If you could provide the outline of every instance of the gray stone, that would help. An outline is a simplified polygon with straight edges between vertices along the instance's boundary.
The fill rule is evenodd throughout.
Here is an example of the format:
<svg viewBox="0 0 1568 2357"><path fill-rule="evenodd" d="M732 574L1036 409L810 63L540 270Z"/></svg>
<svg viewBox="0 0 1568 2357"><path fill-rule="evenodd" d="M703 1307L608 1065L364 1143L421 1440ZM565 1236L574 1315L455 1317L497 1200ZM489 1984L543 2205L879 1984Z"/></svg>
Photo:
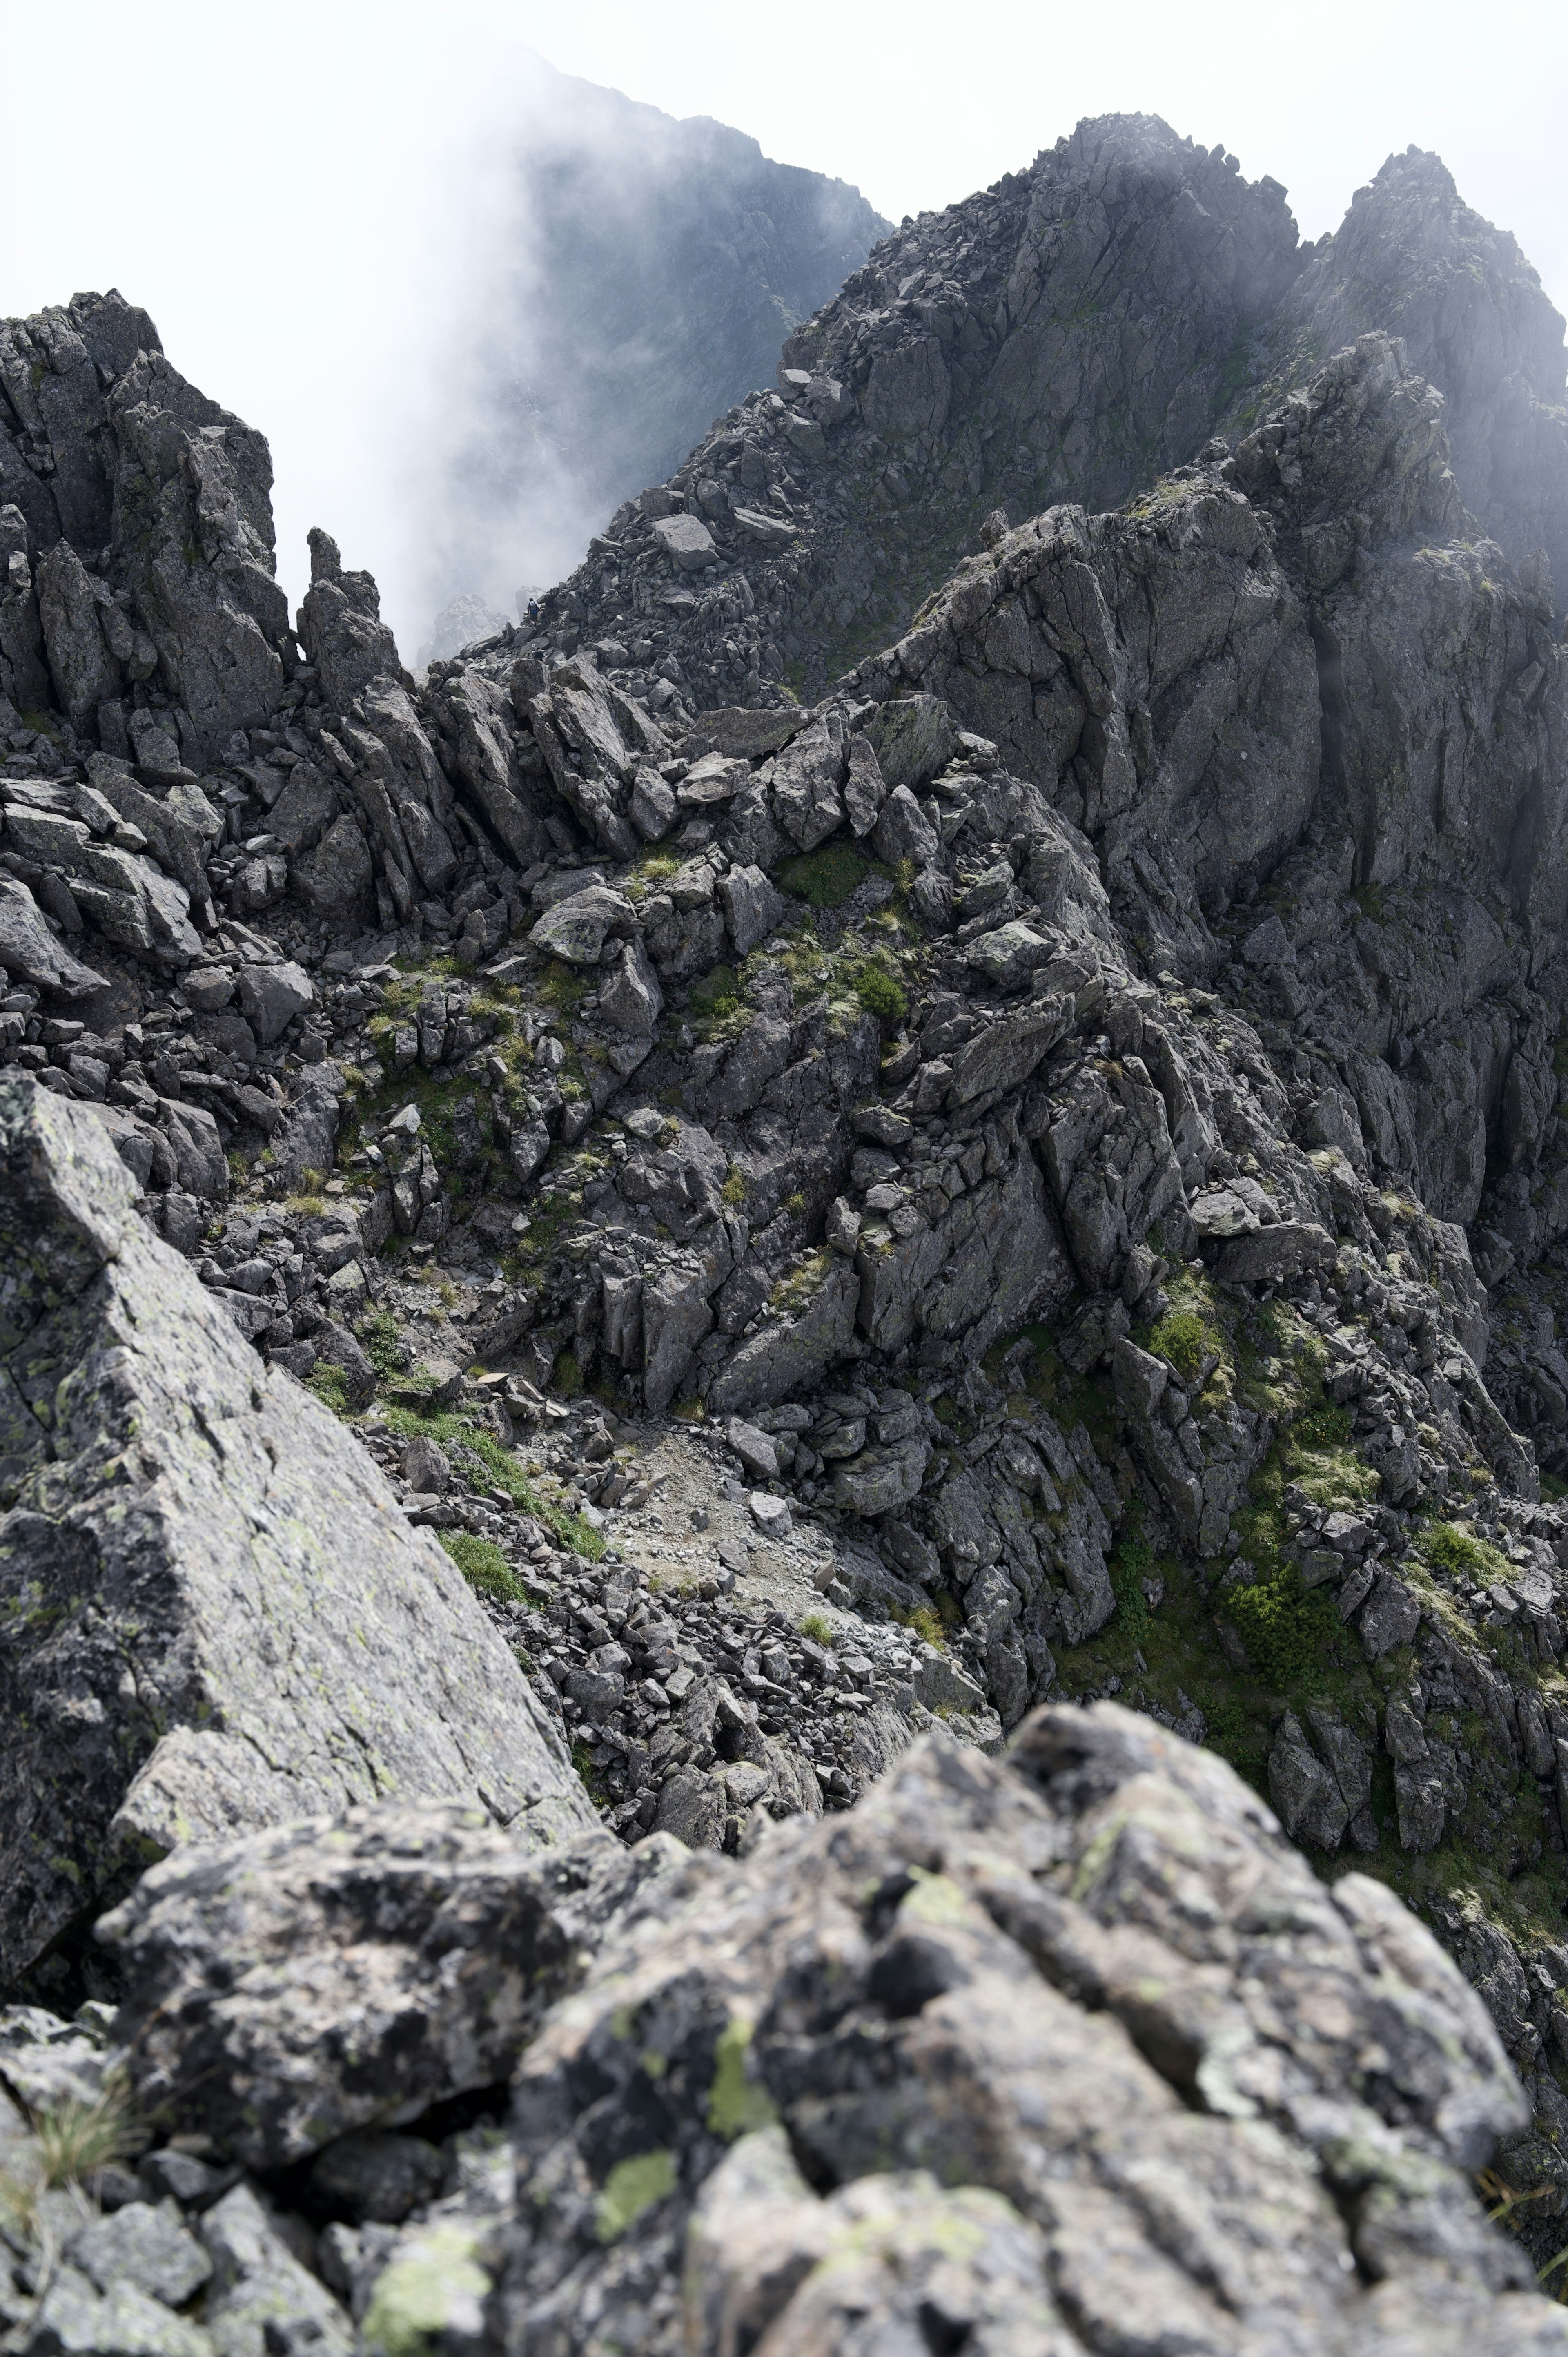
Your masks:
<svg viewBox="0 0 1568 2357"><path fill-rule="evenodd" d="M66 2253L70 2261L92 2279L101 2292L109 2293L119 2284L128 2284L173 2309L184 2306L211 2274L211 2259L172 2209L133 2201L110 2215L93 2220L73 2237Z"/></svg>
<svg viewBox="0 0 1568 2357"><path fill-rule="evenodd" d="M1216 1263L1216 1275L1227 1284L1276 1284L1309 1273L1319 1272L1333 1267L1336 1250L1334 1240L1324 1229L1313 1222L1286 1222L1234 1235L1223 1247Z"/></svg>
<svg viewBox="0 0 1568 2357"><path fill-rule="evenodd" d="M83 998L107 988L103 975L70 953L46 926L27 886L9 877L0 876L0 969L24 983L70 997Z"/></svg>
<svg viewBox="0 0 1568 2357"><path fill-rule="evenodd" d="M1413 1762L1399 1760L1393 1769L1399 1835L1402 1849L1421 1854L1435 1848L1441 1841L1445 1819L1446 1804L1442 1778L1434 1767L1425 1762Z"/></svg>
<svg viewBox="0 0 1568 2357"><path fill-rule="evenodd" d="M950 709L941 699L924 694L898 698L884 705L869 724L865 732L878 760L881 775L889 788L921 788L936 778L953 758L958 742Z"/></svg>
<svg viewBox="0 0 1568 2357"><path fill-rule="evenodd" d="M293 882L306 905L318 915L349 918L367 899L372 888L373 869L370 848L358 819L346 813L335 821L317 845L294 870Z"/></svg>
<svg viewBox="0 0 1568 2357"><path fill-rule="evenodd" d="M403 1478L413 1491L424 1493L445 1493L451 1482L451 1465L446 1452L427 1436L420 1435L410 1440L403 1452L402 1468Z"/></svg>
<svg viewBox="0 0 1568 2357"><path fill-rule="evenodd" d="M693 761L676 790L677 804L691 811L714 808L728 802L750 777L749 764L713 751Z"/></svg>
<svg viewBox="0 0 1568 2357"><path fill-rule="evenodd" d="M682 514L656 519L652 525L653 535L661 551L681 571L700 572L717 560L717 550L709 529L696 517Z"/></svg>
<svg viewBox="0 0 1568 2357"><path fill-rule="evenodd" d="M521 2332L540 2335L549 2316L613 2316L633 2339L624 2271L635 2253L638 2291L680 2280L702 2348L849 2349L874 2319L887 2347L916 2349L975 2329L987 2347L1058 2352L1125 2345L1133 2317L1145 2344L1234 2349L1272 2328L1283 2251L1294 2253L1290 2333L1315 2353L1369 2340L1395 2284L1412 2348L1440 2344L1459 2290L1498 2336L1547 2328L1522 2260L1494 2235L1465 2229L1466 2170L1526 2116L1519 2089L1484 2007L1429 1934L1382 1886L1353 1874L1327 1887L1281 1842L1272 1815L1219 1759L1101 1703L1036 1713L1003 1762L929 1738L915 1745L849 1816L779 1829L735 1863L702 1858L658 1929L605 1957L528 2049L516 2081L515 2136L529 2268L507 2276ZM661 1790L660 1819L711 1846L719 1836L715 1778L684 1767ZM1384 2168L1372 2208L1335 2201L1352 2129L1411 2168ZM1371 2287L1353 2256L1374 2215L1381 2250L1417 2249L1423 2232L1444 2236L1444 2271L1412 2260ZM1154 2184L1187 2213L1198 2200L1209 2222L1201 2251L1150 2221ZM1398 2083L1361 2068L1367 2039L1401 2057ZM575 2254L569 2292L559 2266L537 2273L542 2250ZM1247 2224L1264 2206L1278 2224L1261 2251ZM691 2125L701 2115L718 2132L692 2163ZM1216 1944L1246 1906L1248 1938ZM688 2082L666 2058L702 2051ZM597 2248L580 2225L593 2202Z"/></svg>
<svg viewBox="0 0 1568 2357"><path fill-rule="evenodd" d="M1015 920L972 942L965 953L968 961L981 969L999 988L1015 991L1027 988L1036 971L1051 961L1056 950L1034 928Z"/></svg>
<svg viewBox="0 0 1568 2357"><path fill-rule="evenodd" d="M607 938L636 934L637 919L629 902L622 895L605 886L591 886L557 901L532 927L528 939L537 947L576 965L594 966L598 963Z"/></svg>
<svg viewBox="0 0 1568 2357"><path fill-rule="evenodd" d="M213 2357L214 2349L222 2345L215 2337L130 2283L114 2283L104 2298L96 2296L85 2276L69 2265L54 2273L21 2345L28 2357ZM349 2345L346 2334L338 2344L346 2353Z"/></svg>
<svg viewBox="0 0 1568 2357"><path fill-rule="evenodd" d="M270 1378L220 1306L135 1214L133 1185L98 1122L27 1081L0 1084L0 1261L27 1273L0 1316L9 1509L0 1520L0 1585L9 1593L57 1599L45 1618L8 1616L0 1652L6 1736L0 1751L7 1908L1 1944L6 1978L27 1966L131 1860L386 1792L484 1803L499 1816L571 1831L591 1821L587 1802L514 1660L433 1537L408 1527L383 1477L328 1412L284 1375ZM43 1386L68 1405L45 1437L27 1405Z"/></svg>
<svg viewBox="0 0 1568 2357"><path fill-rule="evenodd" d="M357 2222L374 2222L400 2224L412 2210L433 2199L441 2190L447 2164L438 2147L414 2136L382 2132L345 2136L320 2152L311 2167L311 2184L317 2193Z"/></svg>
<svg viewBox="0 0 1568 2357"><path fill-rule="evenodd" d="M776 929L785 912L785 901L763 871L753 865L734 866L718 882L716 890L736 958L745 956Z"/></svg>
<svg viewBox="0 0 1568 2357"><path fill-rule="evenodd" d="M815 848L843 823L846 813L841 791L847 770L841 718L832 710L810 721L776 759L770 797L779 825L802 853Z"/></svg>
<svg viewBox="0 0 1568 2357"><path fill-rule="evenodd" d="M1028 1078L1071 1027L1075 1008L1070 998L1051 997L1036 1001L980 1028L960 1049L953 1062L950 1092L954 1103L961 1105L998 1090L1016 1087Z"/></svg>
<svg viewBox="0 0 1568 2357"><path fill-rule="evenodd" d="M1189 1214L1200 1238L1206 1241L1251 1237L1261 1226L1259 1212L1232 1189L1221 1187L1202 1191L1188 1204Z"/></svg>
<svg viewBox="0 0 1568 2357"><path fill-rule="evenodd" d="M134 1991L116 2025L138 2100L203 2128L249 2166L277 2169L377 2123L395 2123L459 2093L503 2080L552 1997L572 1986L584 1948L643 1896L670 1861L658 1845L628 1853L596 1826L555 1844L524 1824L502 1831L474 1807L381 1803L222 1844L193 1846L152 1869L101 1928L116 1950Z"/></svg>
<svg viewBox="0 0 1568 2357"><path fill-rule="evenodd" d="M824 1277L798 1316L770 1325L735 1350L707 1391L706 1399L711 1413L743 1413L786 1399L811 1386L829 1364L853 1348L861 1283L854 1268L840 1261Z"/></svg>
<svg viewBox="0 0 1568 2357"><path fill-rule="evenodd" d="M1393 1574L1384 1571L1378 1573L1359 1619L1359 1631L1369 1658L1376 1661L1393 1649L1411 1643L1421 1623L1421 1603L1408 1587Z"/></svg>
<svg viewBox="0 0 1568 2357"><path fill-rule="evenodd" d="M650 1039L664 1004L663 993L641 940L634 939L624 945L617 964L598 987L600 1017L629 1038Z"/></svg>
<svg viewBox="0 0 1568 2357"><path fill-rule="evenodd" d="M1354 1812L1347 1802L1332 1771L1315 1757L1294 1714L1286 1713L1268 1758L1269 1795L1290 1836L1330 1852L1337 1849Z"/></svg>
<svg viewBox="0 0 1568 2357"><path fill-rule="evenodd" d="M747 1471L756 1478L770 1481L778 1477L779 1467L778 1445L773 1437L738 1416L731 1416L725 1428L725 1437Z"/></svg>
<svg viewBox="0 0 1568 2357"><path fill-rule="evenodd" d="M263 1046L279 1039L290 1023L314 1003L316 993L310 978L297 963L286 961L273 964L249 964L241 971L237 992L239 1006Z"/></svg>
<svg viewBox="0 0 1568 2357"><path fill-rule="evenodd" d="M693 1850L717 1848L722 1835L726 1797L715 1777L682 1768L662 1786L654 1819L654 1833L672 1836Z"/></svg>
<svg viewBox="0 0 1568 2357"><path fill-rule="evenodd" d="M627 812L638 833L646 842L660 841L673 823L678 808L674 791L652 770L643 766L637 770Z"/></svg>
<svg viewBox="0 0 1568 2357"><path fill-rule="evenodd" d="M912 1437L887 1448L869 1449L838 1466L834 1475L833 1498L840 1509L871 1517L892 1512L918 1496L930 1454L930 1445L921 1437Z"/></svg>
<svg viewBox="0 0 1568 2357"><path fill-rule="evenodd" d="M0 2009L0 2078L31 2111L54 2110L73 2103L90 2108L101 2097L106 2057L102 2043L76 2023L67 2022L36 2006L15 2005Z"/></svg>
<svg viewBox="0 0 1568 2357"><path fill-rule="evenodd" d="M770 550L785 548L796 536L796 527L788 520L739 505L732 511L733 522L746 537Z"/></svg>
<svg viewBox="0 0 1568 2357"><path fill-rule="evenodd" d="M317 2357L349 2357L355 2342L352 2323L323 2284L301 2264L269 2217L255 2191L241 2183L205 2213L199 2229L215 2267L205 2307L206 2324L219 2357L274 2357L275 2351L314 2351Z"/></svg>

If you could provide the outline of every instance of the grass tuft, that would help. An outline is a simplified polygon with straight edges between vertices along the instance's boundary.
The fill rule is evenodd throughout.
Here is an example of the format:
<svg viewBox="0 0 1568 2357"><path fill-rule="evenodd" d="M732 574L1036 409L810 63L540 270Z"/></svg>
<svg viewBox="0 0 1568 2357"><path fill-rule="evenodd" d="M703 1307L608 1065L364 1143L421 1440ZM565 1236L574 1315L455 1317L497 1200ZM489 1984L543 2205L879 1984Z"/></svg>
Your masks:
<svg viewBox="0 0 1568 2357"><path fill-rule="evenodd" d="M464 1531L444 1531L437 1533L439 1542L476 1593L493 1601L533 1604L533 1598L508 1563L499 1545Z"/></svg>
<svg viewBox="0 0 1568 2357"><path fill-rule="evenodd" d="M111 2075L99 2096L90 2103L70 2098L39 2111L31 2123L44 2187L57 2189L84 2182L99 2171L140 2151L147 2140L135 2117L125 2081Z"/></svg>
<svg viewBox="0 0 1568 2357"><path fill-rule="evenodd" d="M496 1488L520 1509L552 1532L561 1544L590 1560L601 1559L606 1551L606 1542L584 1519L538 1496L513 1454L491 1433L467 1416L452 1412L428 1414L388 1405L382 1411L386 1428L402 1437L428 1437L443 1446L462 1448L478 1459Z"/></svg>
<svg viewBox="0 0 1568 2357"><path fill-rule="evenodd" d="M900 982L883 965L874 961L869 961L859 969L854 981L855 994L862 1006L879 1020L891 1022L901 1021L908 1013L908 994Z"/></svg>
<svg viewBox="0 0 1568 2357"><path fill-rule="evenodd" d="M873 870L873 863L847 841L836 839L817 850L785 861L779 872L779 880L786 892L818 909L837 908L849 899Z"/></svg>

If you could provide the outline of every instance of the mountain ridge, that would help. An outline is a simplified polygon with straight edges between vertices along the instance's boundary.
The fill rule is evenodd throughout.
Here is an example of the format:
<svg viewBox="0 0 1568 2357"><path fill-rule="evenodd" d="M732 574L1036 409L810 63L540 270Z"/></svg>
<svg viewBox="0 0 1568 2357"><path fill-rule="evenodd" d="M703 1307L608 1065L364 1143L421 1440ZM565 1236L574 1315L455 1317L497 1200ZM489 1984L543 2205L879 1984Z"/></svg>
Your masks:
<svg viewBox="0 0 1568 2357"><path fill-rule="evenodd" d="M628 617L661 614L686 688L590 625L499 632L414 685L371 579L311 533L312 586L291 627L273 583L262 441L156 352L145 315L99 296L0 330L0 1001L5 1113L58 1265L76 1281L101 1128L134 1185L113 1194L253 1346L263 1387L396 1533L414 1598L422 1526L441 1533L443 1595L470 1659L501 1643L526 1684L542 1814L602 1822L539 1851L446 1769L323 1824L279 1827L213 1710L283 1706L287 1661L207 1692L179 1684L199 1640L200 1518L148 1520L144 1576L171 1602L157 1714L98 1639L106 1588L70 1487L71 1406L112 1378L134 1386L91 1283L1 1328L0 1620L11 1741L47 1720L102 1769L68 1874L19 1948L0 2076L18 2091L113 2062L211 2139L209 2177L150 2155L148 2187L181 2203L215 2336L234 2302L331 2350L400 2346L407 2317L499 2350L519 2319L585 2357L607 2331L647 2349L721 2351L737 2317L777 2347L856 2346L857 2318L959 2344L1120 2351L1285 2331L1305 2349L1562 2346L1563 2327L1531 2287L1568 2201L1568 670L1548 573L1472 507L1449 429L1501 454L1492 520L1516 513L1504 458L1556 447L1550 319L1447 399L1375 324L1217 437L1243 294L1300 290L1304 262L1280 196L1163 127L1089 128L1076 148L940 221L974 230L961 320L946 275L857 289L826 329L865 374L789 371L603 539ZM1057 256L1018 329L1076 334L1087 395L1036 359L1036 404L1116 484L1139 461L1117 381L1172 254L1208 290L1213 350L1172 317L1144 413L1205 439L1098 512L986 511L973 547L813 705L764 689L761 658L808 626L786 566L827 564L845 441L895 413L921 468L1006 254ZM184 1821L124 1805L166 1857L124 1896L112 1807L171 1761ZM219 1397L194 1388L182 1446L222 1494ZM90 2239L71 2244L77 2338L113 2330ZM476 1706L417 1653L406 1701L452 1724ZM268 2203L314 2204L310 2267L269 2224ZM1051 2099L1076 2111L1062 2155L1023 2166ZM990 2293L933 2255L984 2227ZM984 504L965 472L913 550ZM1466 2173L1530 2194L1489 2225ZM323 2056L319 2123L299 2099L302 2036ZM1485 343L1472 313L1442 310L1453 354ZM293 1505L310 1547L330 1547L329 1506ZM1451 200L1429 158L1389 183ZM1133 290L1082 300L1107 252Z"/></svg>
<svg viewBox="0 0 1568 2357"><path fill-rule="evenodd" d="M1512 558L1544 548L1559 579L1568 578L1568 425L1561 322L1514 242L1464 207L1438 158L1391 157L1326 243L1302 248L1277 181L1245 182L1233 157L1195 146L1153 117L1111 117L1082 124L1027 170L885 240L863 272L785 345L783 394L752 394L664 483L621 511L587 562L551 596L547 644L606 644L637 692L659 693L660 676L687 705L779 697L787 682L811 694L908 621L997 509L1017 518L1061 500L1108 509L1220 432L1232 440L1285 390L1285 359L1310 373L1356 328L1416 331L1425 374L1447 395L1463 492ZM688 609L639 577L650 522L683 511L706 538L693 544ZM1441 220L1443 253L1419 252L1422 221Z"/></svg>

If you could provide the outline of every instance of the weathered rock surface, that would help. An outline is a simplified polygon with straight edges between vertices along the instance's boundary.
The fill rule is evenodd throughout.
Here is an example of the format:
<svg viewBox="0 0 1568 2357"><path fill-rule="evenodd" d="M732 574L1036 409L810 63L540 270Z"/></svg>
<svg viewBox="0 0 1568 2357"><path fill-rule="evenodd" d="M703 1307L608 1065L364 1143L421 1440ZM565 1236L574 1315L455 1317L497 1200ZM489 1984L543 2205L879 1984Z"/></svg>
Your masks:
<svg viewBox="0 0 1568 2357"><path fill-rule="evenodd" d="M505 2080L552 2001L565 1991L614 1927L658 1905L656 1885L681 1853L658 1837L629 1852L600 1830L548 1834L527 1816L500 1830L478 1808L385 1803L226 1843L197 1843L144 1875L131 1898L99 1923L133 1992L115 2022L138 2104L162 2120L212 2136L252 2169L279 2169L357 2130L415 2119L434 2104Z"/></svg>
<svg viewBox="0 0 1568 2357"><path fill-rule="evenodd" d="M1464 205L1439 158L1414 149L1390 158L1328 241L1303 247L1277 180L1246 181L1233 156L1180 137L1155 116L1088 119L1028 166L960 203L903 224L786 345L776 384L729 409L663 486L628 506L546 608L556 643L617 646L625 683L693 705L779 698L786 667L800 666L814 695L873 646L904 634L951 569L954 549L977 547L997 528L1069 500L1090 512L1117 506L1222 432L1232 447L1329 355L1372 329L1404 338L1411 365L1443 395L1461 495L1511 562L1531 564L1543 549L1560 582L1568 577L1563 326L1516 243ZM700 510L719 559L689 602L662 596L664 567L645 562L653 516ZM998 658L1012 624L1004 610L993 623Z"/></svg>
<svg viewBox="0 0 1568 2357"><path fill-rule="evenodd" d="M447 1555L404 1521L373 1468L323 1408L280 1372L269 1374L177 1255L148 1234L134 1208L135 1189L97 1122L24 1079L1 1084L5 1509L0 1530L5 1704L4 1974L14 1979L131 1869L176 1846L381 1795L464 1800L559 1838L592 1820L579 1785L511 1656L493 1635Z"/></svg>
<svg viewBox="0 0 1568 2357"><path fill-rule="evenodd" d="M625 1858L632 1910L607 1921L578 1884L593 1846L555 1861L557 1919L596 1945L580 1986L543 2018L520 2061L506 2136L454 2168L446 2190L392 2228L329 2230L369 2346L395 2348L411 2317L466 2317L468 2345L724 2352L744 2345L811 2352L961 2341L1015 2352L1270 2346L1314 2352L1568 2347L1563 2313L1536 2293L1520 2251L1485 2220L1468 2177L1525 2115L1521 2094L1483 2006L1428 1933L1373 1880L1322 1885L1231 1770L1132 1714L1106 1706L1036 1713L1003 1763L930 1738L844 1817L775 1830L746 1862ZM249 1919L311 1878L299 1835L171 1862L149 1877L136 1996L115 2027L175 2084L186 2074L220 2149L246 2150L260 2133L208 2045L219 2016L246 2009L249 2048L264 2072L302 2059L296 1991L316 1950L196 2005L164 2000L203 1981L200 1959L229 1906ZM412 1926L400 1904L432 1871L394 1857L408 1819L369 1811L352 1824L328 1887L389 1894L392 1953ZM462 1975L428 1996L433 2053L476 1996ZM476 1893L497 1871L503 1837L486 1834ZM158 1921L188 1960L171 1991ZM211 2216L255 2215L254 2196L238 2188ZM327 2017L349 1992L329 1975L316 1997Z"/></svg>

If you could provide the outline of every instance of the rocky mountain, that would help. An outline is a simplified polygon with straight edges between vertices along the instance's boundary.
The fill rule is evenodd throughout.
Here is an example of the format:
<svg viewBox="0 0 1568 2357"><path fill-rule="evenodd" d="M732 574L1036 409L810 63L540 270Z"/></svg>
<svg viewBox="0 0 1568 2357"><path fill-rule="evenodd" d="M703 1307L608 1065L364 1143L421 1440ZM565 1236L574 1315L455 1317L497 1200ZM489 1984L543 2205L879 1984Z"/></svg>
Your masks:
<svg viewBox="0 0 1568 2357"><path fill-rule="evenodd" d="M581 551L618 503L669 474L714 417L773 377L779 344L858 267L888 224L847 184L765 157L755 139L704 117L682 120L541 66L515 161L518 227L482 261L483 323L476 361L457 394L467 426L452 457L433 523L430 560L440 599L478 592L509 607L518 580L542 585ZM461 639L435 651L456 653Z"/></svg>
<svg viewBox="0 0 1568 2357"><path fill-rule="evenodd" d="M594 646L636 692L680 695L687 706L817 695L856 662L901 633L994 517L1015 523L1062 500L1093 511L1121 504L1220 432L1236 441L1335 351L1376 328L1404 338L1408 362L1441 393L1457 474L1468 508L1512 561L1546 552L1560 583L1568 578L1568 433L1563 323L1517 246L1465 206L1439 159L1415 151L1391 158L1333 237L1304 248L1277 182L1245 182L1232 156L1197 147L1153 117L1088 121L1026 170L891 236L785 347L777 381L724 415L664 484L627 506L549 604L556 647ZM659 543L675 533L688 578L671 590Z"/></svg>
<svg viewBox="0 0 1568 2357"><path fill-rule="evenodd" d="M1142 121L1090 126L1006 191L918 229L933 256L1039 206L1038 305L1093 337L1079 471L1122 504L1005 514L814 705L763 687L766 566L736 564L742 508L657 495L618 526L641 609L683 632L684 688L577 616L403 674L374 588L321 531L293 628L273 583L265 446L181 379L122 297L91 296L0 331L6 592L0 608L0 1129L6 1153L0 1499L7 2008L0 2040L17 2212L3 2328L27 2357L333 2345L693 2349L1212 2349L1563 2348L1562 2310L1532 2291L1568 2212L1568 1369L1558 1337L1568 1120L1559 1118L1568 687L1548 555L1492 536L1559 510L1548 384L1507 416L1538 451L1522 507L1472 387L1530 382L1525 301L1471 308L1359 256L1474 362L1447 399L1382 323L1294 371L1295 304L1348 300L1271 193ZM1380 178L1406 252L1526 273L1422 158ZM734 458L816 429L831 490L880 361L937 333L903 311L865 378L813 376ZM1101 362L1115 345L1168 440L1144 468ZM1122 226L1093 311L1078 274L1098 203ZM695 666L727 600L733 668ZM1066 377L1018 350L1043 409Z"/></svg>

